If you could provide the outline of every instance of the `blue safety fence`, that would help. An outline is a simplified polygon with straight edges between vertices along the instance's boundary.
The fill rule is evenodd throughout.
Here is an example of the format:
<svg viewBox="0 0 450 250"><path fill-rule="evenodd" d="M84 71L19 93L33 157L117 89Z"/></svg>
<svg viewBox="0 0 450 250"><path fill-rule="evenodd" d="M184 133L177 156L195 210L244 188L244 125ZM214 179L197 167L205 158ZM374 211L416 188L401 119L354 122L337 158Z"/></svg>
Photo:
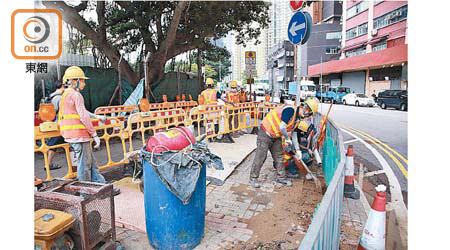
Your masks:
<svg viewBox="0 0 450 250"><path fill-rule="evenodd" d="M342 205L344 188L345 166L345 149L341 133L335 124L328 118L326 136L323 148L319 149L322 156L322 161L325 178L327 185L327 190L314 216L306 234L301 243L298 249L305 250L327 249L339 250ZM317 128L322 115L319 114L314 119L314 123Z"/></svg>

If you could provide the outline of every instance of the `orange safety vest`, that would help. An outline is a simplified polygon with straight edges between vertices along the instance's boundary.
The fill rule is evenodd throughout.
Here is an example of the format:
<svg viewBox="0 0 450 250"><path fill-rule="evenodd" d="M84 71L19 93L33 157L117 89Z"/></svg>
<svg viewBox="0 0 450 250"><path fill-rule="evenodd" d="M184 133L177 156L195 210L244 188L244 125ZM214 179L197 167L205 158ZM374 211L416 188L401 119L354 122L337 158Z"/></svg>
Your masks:
<svg viewBox="0 0 450 250"><path fill-rule="evenodd" d="M212 89L207 89L203 91L202 91L201 95L204 96L205 102L204 104L217 104L217 94L216 90Z"/></svg>
<svg viewBox="0 0 450 250"><path fill-rule="evenodd" d="M246 102L246 92L244 91L240 93L240 102Z"/></svg>
<svg viewBox="0 0 450 250"><path fill-rule="evenodd" d="M75 107L67 104L66 101L66 97L71 94L76 94L75 90L69 88L64 91L60 102L61 106L58 115L58 121L59 129L61 134L65 139L72 138L90 137L90 136L84 124L81 122L80 117L77 112Z"/></svg>
<svg viewBox="0 0 450 250"><path fill-rule="evenodd" d="M227 94L227 100L228 102L239 103L239 93L236 91L229 91Z"/></svg>
<svg viewBox="0 0 450 250"><path fill-rule="evenodd" d="M294 107L290 105L284 105L286 106L278 107L270 111L263 120L261 126L265 132L266 131L273 138L280 138L281 136L281 132L280 128L281 120L282 113L284 109L289 107L294 108L294 114L290 120L287 125L287 132L291 132L294 128L294 124L296 119L296 111Z"/></svg>

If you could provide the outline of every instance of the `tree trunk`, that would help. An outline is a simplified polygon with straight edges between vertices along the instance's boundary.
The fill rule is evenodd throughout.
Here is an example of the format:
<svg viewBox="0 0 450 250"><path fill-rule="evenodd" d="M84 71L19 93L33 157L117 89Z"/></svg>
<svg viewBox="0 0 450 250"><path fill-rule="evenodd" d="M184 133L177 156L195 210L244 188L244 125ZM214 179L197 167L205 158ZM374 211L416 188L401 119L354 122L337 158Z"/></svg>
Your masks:
<svg viewBox="0 0 450 250"><path fill-rule="evenodd" d="M198 81L199 91L201 91L205 88L203 88L202 69L202 60L201 51L199 47L197 50L198 51L197 58L198 77Z"/></svg>

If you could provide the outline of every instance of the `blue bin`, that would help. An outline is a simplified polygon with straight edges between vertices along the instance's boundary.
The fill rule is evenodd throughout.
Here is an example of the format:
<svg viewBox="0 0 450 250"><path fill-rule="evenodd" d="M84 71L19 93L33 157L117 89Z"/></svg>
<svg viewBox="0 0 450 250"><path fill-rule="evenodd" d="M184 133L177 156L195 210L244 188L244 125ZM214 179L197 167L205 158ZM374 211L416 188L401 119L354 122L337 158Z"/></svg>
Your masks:
<svg viewBox="0 0 450 250"><path fill-rule="evenodd" d="M195 190L188 205L183 205L182 201L169 191L156 174L150 162L144 160L144 197L147 235L150 243L155 249L162 249L166 250L179 249L192 249L201 242L204 230L205 218L206 180L206 166L203 164Z"/></svg>

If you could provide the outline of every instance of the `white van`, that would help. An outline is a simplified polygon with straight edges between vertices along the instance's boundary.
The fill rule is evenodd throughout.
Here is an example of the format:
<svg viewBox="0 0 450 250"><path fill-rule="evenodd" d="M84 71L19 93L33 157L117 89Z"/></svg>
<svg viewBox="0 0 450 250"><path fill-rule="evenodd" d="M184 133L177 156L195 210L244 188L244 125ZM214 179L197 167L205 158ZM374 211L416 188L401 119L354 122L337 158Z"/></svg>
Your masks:
<svg viewBox="0 0 450 250"><path fill-rule="evenodd" d="M313 81L307 80L301 80L300 83L300 98L301 100L305 100L310 97L312 97L312 98L316 96L316 86Z"/></svg>

